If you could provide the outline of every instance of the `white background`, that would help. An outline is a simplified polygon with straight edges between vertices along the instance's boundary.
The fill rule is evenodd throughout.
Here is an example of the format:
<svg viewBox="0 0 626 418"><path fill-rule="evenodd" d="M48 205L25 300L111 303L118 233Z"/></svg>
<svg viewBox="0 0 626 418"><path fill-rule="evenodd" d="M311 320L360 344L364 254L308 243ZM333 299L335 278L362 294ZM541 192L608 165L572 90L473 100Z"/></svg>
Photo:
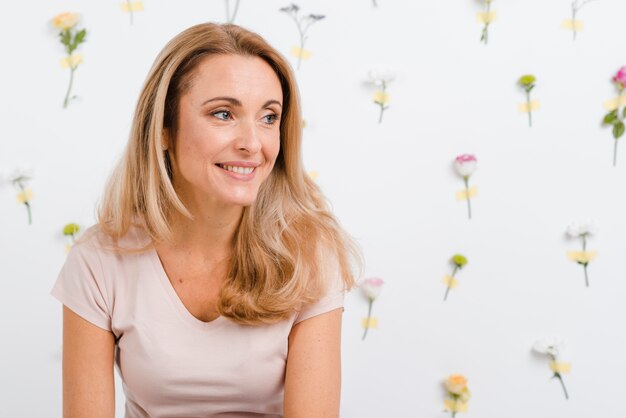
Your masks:
<svg viewBox="0 0 626 418"><path fill-rule="evenodd" d="M319 172L318 180L346 229L358 240L366 259L364 276L381 276L387 283L373 310L380 324L362 341L360 324L368 305L359 291L347 295L344 319L342 418L444 417L442 380L451 373L466 374L473 395L467 417L547 418L619 416L626 387L626 334L624 330L626 267L623 262L626 237L626 149L621 149L616 169L612 167L613 139L609 129L601 126L603 102L616 94L610 78L626 61L625 0L600 0L585 6L578 16L586 24L575 43L560 23L570 16L570 0L494 1L497 19L491 26L489 46L479 43L481 27L474 16L482 9L479 0L378 0L378 9L368 0L300 0L302 12L328 16L311 27L306 47L314 54L297 72L307 124L304 148L307 169ZM145 11L136 13L133 26L117 1L35 1L6 4L0 39L3 55L0 71L0 171L6 174L20 164L34 168L33 225L27 226L25 208L15 202L15 190L5 182L0 189L0 384L0 417L60 417L61 406L61 306L48 294L65 257L62 228L68 221L90 226L106 179L125 145L137 96L154 57L171 37L195 23L226 20L223 0L144 1ZM235 22L258 32L296 64L289 50L299 42L295 23L277 9L289 3L275 0L242 0ZM85 60L76 73L74 91L80 97L65 110L61 106L70 73L58 65L64 51L48 21L64 10L82 13L88 41L79 48ZM530 353L535 339L556 333L569 341L564 359L573 363L572 372L564 377L572 398L566 402L556 379L552 381L547 359ZM571 221L595 218L600 230L588 243L599 255L589 266L590 288L585 288L582 267L567 259L565 251L579 249L580 242L566 239L565 228ZM474 218L468 222L465 205L454 200L463 183L451 167L455 155L474 152L480 167L470 181L480 189L473 203ZM391 102L380 125L372 89L365 84L369 69L390 68L398 77L389 87ZM515 80L527 72L538 76L533 98L541 101L531 129L517 107L525 98ZM470 261L457 277L461 283L443 304L442 277L452 271L448 259L459 251ZM123 397L120 393L117 411L122 417Z"/></svg>

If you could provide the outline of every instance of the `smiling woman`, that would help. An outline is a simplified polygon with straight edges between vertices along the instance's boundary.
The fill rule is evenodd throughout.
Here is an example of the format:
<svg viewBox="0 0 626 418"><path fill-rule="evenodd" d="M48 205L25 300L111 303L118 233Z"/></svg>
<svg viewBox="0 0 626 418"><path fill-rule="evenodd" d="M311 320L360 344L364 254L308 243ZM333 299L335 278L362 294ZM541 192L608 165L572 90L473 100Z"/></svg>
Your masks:
<svg viewBox="0 0 626 418"><path fill-rule="evenodd" d="M318 187L306 175L301 162L301 117L298 93L290 67L283 58L259 36L234 25L201 24L177 35L157 57L139 98L127 150L109 182L99 214L99 220L73 248L52 292L64 305L64 417L114 417L113 366L119 367L126 396L126 417L337 417L339 412L341 315L344 292L355 284L351 270L359 254L328 208Z"/></svg>

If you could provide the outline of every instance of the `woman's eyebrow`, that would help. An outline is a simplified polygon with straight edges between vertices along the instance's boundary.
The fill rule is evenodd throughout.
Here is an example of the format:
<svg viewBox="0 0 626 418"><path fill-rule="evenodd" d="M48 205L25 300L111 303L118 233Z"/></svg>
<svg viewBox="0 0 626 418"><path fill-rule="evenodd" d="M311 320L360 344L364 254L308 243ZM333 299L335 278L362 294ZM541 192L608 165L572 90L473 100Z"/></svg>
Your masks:
<svg viewBox="0 0 626 418"><path fill-rule="evenodd" d="M202 106L208 103L215 101L226 101L231 103L232 105L241 107L243 105L242 104L238 99L226 96L217 96L219 97L212 98L207 100L202 103Z"/></svg>
<svg viewBox="0 0 626 418"><path fill-rule="evenodd" d="M237 99L232 97L224 96L217 96L219 97L212 98L207 100L202 103L202 106L215 101L226 101L234 106L241 107L243 106L241 102ZM271 99L263 104L262 108L265 108L273 104L275 104L282 108L282 105L280 101L273 99Z"/></svg>

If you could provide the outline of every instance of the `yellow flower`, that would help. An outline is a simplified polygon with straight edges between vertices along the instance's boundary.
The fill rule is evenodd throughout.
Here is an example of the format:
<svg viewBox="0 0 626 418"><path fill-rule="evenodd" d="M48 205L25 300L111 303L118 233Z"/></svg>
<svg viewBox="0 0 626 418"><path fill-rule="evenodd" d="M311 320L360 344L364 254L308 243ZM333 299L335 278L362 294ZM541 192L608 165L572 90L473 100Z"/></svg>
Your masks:
<svg viewBox="0 0 626 418"><path fill-rule="evenodd" d="M52 23L55 28L63 30L67 30L73 28L77 24L79 20L79 15L76 13L66 12L58 15L53 18Z"/></svg>
<svg viewBox="0 0 626 418"><path fill-rule="evenodd" d="M445 386L448 391L452 394L458 395L462 395L464 392L468 393L467 386L467 380L464 376L456 374L458 375L453 375L449 376L445 382Z"/></svg>

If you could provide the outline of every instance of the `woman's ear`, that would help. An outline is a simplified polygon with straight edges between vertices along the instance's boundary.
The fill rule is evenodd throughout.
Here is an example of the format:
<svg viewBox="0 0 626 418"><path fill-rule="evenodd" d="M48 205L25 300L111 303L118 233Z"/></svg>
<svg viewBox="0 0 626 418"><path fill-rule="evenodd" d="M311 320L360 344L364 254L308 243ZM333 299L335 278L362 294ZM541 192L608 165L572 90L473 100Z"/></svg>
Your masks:
<svg viewBox="0 0 626 418"><path fill-rule="evenodd" d="M168 150L170 146L170 139L169 130L165 127L162 131L161 144L161 149L164 151Z"/></svg>

